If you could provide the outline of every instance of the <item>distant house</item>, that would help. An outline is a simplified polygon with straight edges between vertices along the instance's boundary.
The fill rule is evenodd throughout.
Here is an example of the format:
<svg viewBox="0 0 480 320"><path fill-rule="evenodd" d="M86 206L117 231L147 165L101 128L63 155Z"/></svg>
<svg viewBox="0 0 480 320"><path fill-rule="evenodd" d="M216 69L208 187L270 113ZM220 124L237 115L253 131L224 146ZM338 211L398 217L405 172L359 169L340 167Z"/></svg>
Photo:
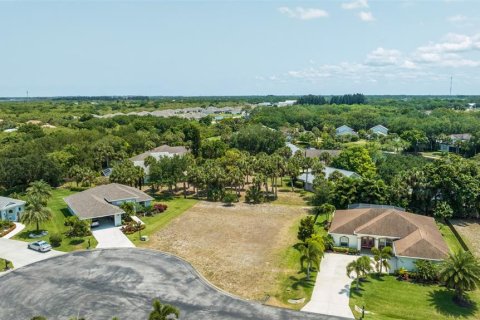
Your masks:
<svg viewBox="0 0 480 320"><path fill-rule="evenodd" d="M124 210L119 207L121 204L129 202L134 203L138 203L144 206L149 206L153 198L138 189L124 185L115 183L105 185L101 185L72 195L63 199L66 203L71 214L76 215L80 220L93 219L101 219L105 222L112 222L116 226L120 226L122 214L125 214Z"/></svg>
<svg viewBox="0 0 480 320"><path fill-rule="evenodd" d="M145 181L148 181L149 168L144 163L145 159L150 156L158 160L163 157L172 157L176 155L181 156L185 155L189 151L183 146L176 146L172 147L167 145L163 145L158 147L138 155L129 159L135 164L133 165L143 168L145 175Z"/></svg>
<svg viewBox="0 0 480 320"><path fill-rule="evenodd" d="M345 125L343 125L335 129L336 136L351 135L357 135L357 132L355 131L351 128Z"/></svg>
<svg viewBox="0 0 480 320"><path fill-rule="evenodd" d="M421 259L439 263L449 255L449 249L437 227L434 218L406 212L391 208L362 208L360 209L338 210L334 213L329 233L333 238L335 245L364 251L368 254L373 247L380 248L388 246L393 249L393 257L390 261L391 268L390 272L402 268L409 270L415 270L415 261Z"/></svg>
<svg viewBox="0 0 480 320"><path fill-rule="evenodd" d="M332 167L324 167L323 171L325 178L325 179L329 179L330 176L335 172L337 172L341 174L346 177L356 178L360 178L360 175L354 172L346 170L336 168ZM304 185L305 190L312 191L313 191L313 182L316 176L310 173L301 173L297 178L297 180L301 181L305 184Z"/></svg>
<svg viewBox="0 0 480 320"><path fill-rule="evenodd" d="M475 109L476 107L476 103L468 103L468 108L471 109Z"/></svg>
<svg viewBox="0 0 480 320"><path fill-rule="evenodd" d="M472 135L468 133L463 133L465 134L452 134L448 136L449 140L450 141L440 141L440 151L444 152L459 151L459 143L471 141L470 140L472 137Z"/></svg>
<svg viewBox="0 0 480 320"><path fill-rule="evenodd" d="M25 206L26 202L24 201L6 197L0 197L0 220L16 221L16 222L20 221L21 215L25 210Z"/></svg>
<svg viewBox="0 0 480 320"><path fill-rule="evenodd" d="M385 136L389 134L388 133L389 129L382 125L377 125L371 128L370 127L370 132L371 130L372 134L381 135Z"/></svg>
<svg viewBox="0 0 480 320"><path fill-rule="evenodd" d="M11 129L6 129L2 132L9 133L18 131L18 128L9 128Z"/></svg>
<svg viewBox="0 0 480 320"><path fill-rule="evenodd" d="M323 153L327 153L331 155L329 156L336 157L341 153L341 150L326 150L322 149L308 148L310 149L305 149L305 157L310 158L317 158Z"/></svg>

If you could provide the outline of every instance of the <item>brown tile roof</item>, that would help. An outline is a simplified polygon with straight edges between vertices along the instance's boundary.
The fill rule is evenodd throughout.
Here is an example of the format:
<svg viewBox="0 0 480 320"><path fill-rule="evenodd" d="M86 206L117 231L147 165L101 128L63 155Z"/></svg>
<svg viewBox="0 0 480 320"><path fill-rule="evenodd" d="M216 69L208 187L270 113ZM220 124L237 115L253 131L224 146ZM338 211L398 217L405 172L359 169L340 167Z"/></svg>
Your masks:
<svg viewBox="0 0 480 320"><path fill-rule="evenodd" d="M111 204L108 202L131 199L137 202L141 202L153 200L153 198L138 189L115 183L105 185L101 185L72 195L64 198L64 200L73 212L81 219L87 219L99 217L110 216L115 214L119 214L125 212L117 206Z"/></svg>
<svg viewBox="0 0 480 320"><path fill-rule="evenodd" d="M392 209L363 208L365 209L338 210L335 212L329 232L338 234L365 235L380 236L398 238L394 243L394 250L396 255L415 258L430 259L438 260L443 259L448 255L449 251L448 247L439 231L433 218Z"/></svg>

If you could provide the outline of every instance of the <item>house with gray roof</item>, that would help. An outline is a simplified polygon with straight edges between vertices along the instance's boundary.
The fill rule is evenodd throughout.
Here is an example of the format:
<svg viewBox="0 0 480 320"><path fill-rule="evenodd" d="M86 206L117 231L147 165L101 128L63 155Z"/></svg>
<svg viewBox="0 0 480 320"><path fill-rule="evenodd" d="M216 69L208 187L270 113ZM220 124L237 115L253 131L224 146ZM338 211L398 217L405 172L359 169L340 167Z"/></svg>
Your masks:
<svg viewBox="0 0 480 320"><path fill-rule="evenodd" d="M389 135L388 134L389 129L382 125L377 125L373 127L368 130L373 134L385 136Z"/></svg>
<svg viewBox="0 0 480 320"><path fill-rule="evenodd" d="M135 164L133 165L140 167L144 170L145 174L145 182L148 181L149 168L144 163L145 159L150 156L158 160L163 157L172 157L176 155L178 156L182 156L188 153L188 149L183 146L173 146L163 145L138 155L129 159Z"/></svg>
<svg viewBox="0 0 480 320"><path fill-rule="evenodd" d="M468 143L471 139L472 135L468 133L464 133L462 134L452 134L448 136L446 141L438 141L440 146L440 151L447 152L459 152L461 148L462 144Z"/></svg>
<svg viewBox="0 0 480 320"><path fill-rule="evenodd" d="M362 177L358 174L354 172L350 171L326 166L328 167L324 167L323 171L325 178L325 179L329 179L329 177L335 172L339 172L342 176L347 177L354 178L358 178ZM309 191L313 191L313 182L315 178L315 175L314 175L308 171L307 172L300 174L297 178L297 180L302 181L304 184L304 189Z"/></svg>
<svg viewBox="0 0 480 320"><path fill-rule="evenodd" d="M16 221L16 222L20 221L21 215L25 210L26 201L14 199L13 198L3 197L0 196L0 220Z"/></svg>
<svg viewBox="0 0 480 320"><path fill-rule="evenodd" d="M335 129L335 132L336 136L351 135L358 135L356 131L353 130L353 129L346 125L343 125Z"/></svg>
<svg viewBox="0 0 480 320"><path fill-rule="evenodd" d="M146 206L150 206L153 198L140 190L132 187L116 183L112 183L105 185L101 185L69 196L64 199L71 214L76 216L81 220L100 218L106 218L113 221L115 226L121 226L121 216L126 212L119 207L124 203L137 203Z"/></svg>

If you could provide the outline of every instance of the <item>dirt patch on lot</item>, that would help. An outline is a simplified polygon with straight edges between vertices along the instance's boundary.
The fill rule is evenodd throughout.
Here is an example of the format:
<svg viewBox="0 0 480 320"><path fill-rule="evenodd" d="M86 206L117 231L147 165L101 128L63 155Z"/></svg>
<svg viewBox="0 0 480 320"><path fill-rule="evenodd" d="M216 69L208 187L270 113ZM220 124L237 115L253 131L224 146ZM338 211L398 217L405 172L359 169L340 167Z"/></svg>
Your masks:
<svg viewBox="0 0 480 320"><path fill-rule="evenodd" d="M480 220L472 220L456 219L450 221L454 227L460 235L468 247L476 256L480 258Z"/></svg>
<svg viewBox="0 0 480 320"><path fill-rule="evenodd" d="M280 267L281 254L287 247L291 246L297 242L295 235L288 231L306 214L309 208L298 206L288 206L268 204L257 205L237 204L233 207L225 207L218 203L199 202L181 216L172 221L168 226L154 235L148 244L149 248L170 252L184 258L191 263L212 283L227 291L246 298L260 300L277 287L276 279L282 271Z"/></svg>

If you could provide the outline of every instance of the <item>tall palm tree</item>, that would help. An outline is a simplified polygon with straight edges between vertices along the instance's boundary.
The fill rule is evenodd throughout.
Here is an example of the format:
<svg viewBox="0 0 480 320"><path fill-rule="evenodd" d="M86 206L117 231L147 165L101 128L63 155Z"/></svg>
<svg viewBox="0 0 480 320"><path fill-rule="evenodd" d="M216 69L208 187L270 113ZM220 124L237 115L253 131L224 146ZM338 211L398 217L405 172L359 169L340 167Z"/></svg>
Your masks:
<svg viewBox="0 0 480 320"><path fill-rule="evenodd" d="M307 262L307 280L311 279L310 278L310 272L313 265L318 269L319 267L320 261L324 254L324 246L322 242L317 238L311 238L302 243L300 249L302 254L300 263L301 261L302 269L304 263Z"/></svg>
<svg viewBox="0 0 480 320"><path fill-rule="evenodd" d="M153 310L150 314L149 316L149 320L161 320L174 319L178 319L180 313L178 309L175 307L171 305L167 304L163 304L157 299L156 298L153 302Z"/></svg>
<svg viewBox="0 0 480 320"><path fill-rule="evenodd" d="M346 268L348 278L352 274L350 273L355 272L356 278L356 289L358 292L359 288L359 282L360 278L365 276L368 273L372 271L371 261L369 257L367 256L362 256L359 258L349 263Z"/></svg>
<svg viewBox="0 0 480 320"><path fill-rule="evenodd" d="M52 219L52 214L49 208L45 207L37 198L30 198L28 205L25 211L21 216L21 222L25 224L36 224L36 231L39 232L39 224L48 221Z"/></svg>
<svg viewBox="0 0 480 320"><path fill-rule="evenodd" d="M27 189L27 197L30 198L35 198L42 203L42 205L46 206L48 200L51 196L51 188L49 184L42 180L31 182L30 185Z"/></svg>
<svg viewBox="0 0 480 320"><path fill-rule="evenodd" d="M447 288L454 289L455 293L454 297L460 301L465 301L464 292L468 290L474 290L475 288L480 287L480 262L468 251L460 251L449 255L448 259L444 262L440 270L440 278L445 284Z"/></svg>
<svg viewBox="0 0 480 320"><path fill-rule="evenodd" d="M388 246L385 247L381 249L379 249L375 247L371 249L372 252L374 256L374 259L376 263L377 270L380 274L382 273L382 269L385 268L386 272L391 267L388 261L392 256L393 255L392 248Z"/></svg>

